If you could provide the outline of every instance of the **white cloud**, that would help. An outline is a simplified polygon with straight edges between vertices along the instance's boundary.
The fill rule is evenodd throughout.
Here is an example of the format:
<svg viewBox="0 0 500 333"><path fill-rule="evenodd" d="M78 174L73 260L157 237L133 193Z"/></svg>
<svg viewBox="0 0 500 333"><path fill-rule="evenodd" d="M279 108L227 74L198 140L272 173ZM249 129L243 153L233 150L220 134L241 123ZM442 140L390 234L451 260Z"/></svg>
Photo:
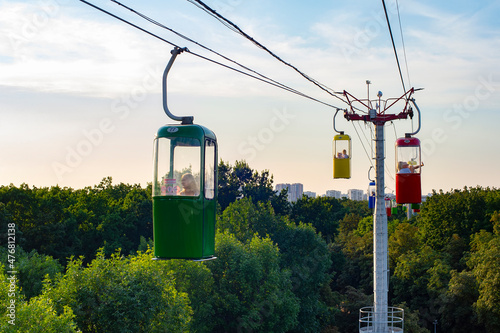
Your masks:
<svg viewBox="0 0 500 333"><path fill-rule="evenodd" d="M122 25L79 18L69 15L60 8L54 9L51 16L42 7L32 4L4 3L0 9L0 34L4 36L1 45L0 54L9 61L0 62L0 85L29 88L42 91L67 92L98 96L111 96L130 91L130 84L141 81L145 74L145 68L153 66L158 59L161 45Z"/></svg>

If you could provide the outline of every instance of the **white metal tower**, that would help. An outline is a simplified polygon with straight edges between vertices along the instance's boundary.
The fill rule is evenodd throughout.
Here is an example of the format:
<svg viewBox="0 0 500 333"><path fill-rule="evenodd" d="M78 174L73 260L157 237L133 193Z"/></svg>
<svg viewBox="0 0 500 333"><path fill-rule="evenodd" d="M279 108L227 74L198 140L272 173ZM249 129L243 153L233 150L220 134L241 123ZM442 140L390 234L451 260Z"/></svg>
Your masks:
<svg viewBox="0 0 500 333"><path fill-rule="evenodd" d="M385 155L384 148L384 126L386 122L399 119L406 119L413 116L413 112L408 103L413 102L419 113L419 129L420 127L420 112L414 100L409 97L415 92L413 88L400 97L395 99L381 100L382 92L378 92L378 100L370 101L369 97L365 100L360 100L345 91L343 92L351 109L345 111L344 116L348 121L358 121L371 122L375 127L375 144L376 198L374 214L373 241L373 252L374 256L373 263L373 283L374 301L373 305L360 309L359 322L359 333L390 333L403 332L404 310L399 308L390 307L388 302L389 280L388 253L388 236L387 215L385 207L385 195L384 164ZM403 110L398 114L389 114L385 112L399 101L404 102ZM359 106L368 110L367 114L358 114ZM352 105L358 103L358 108Z"/></svg>

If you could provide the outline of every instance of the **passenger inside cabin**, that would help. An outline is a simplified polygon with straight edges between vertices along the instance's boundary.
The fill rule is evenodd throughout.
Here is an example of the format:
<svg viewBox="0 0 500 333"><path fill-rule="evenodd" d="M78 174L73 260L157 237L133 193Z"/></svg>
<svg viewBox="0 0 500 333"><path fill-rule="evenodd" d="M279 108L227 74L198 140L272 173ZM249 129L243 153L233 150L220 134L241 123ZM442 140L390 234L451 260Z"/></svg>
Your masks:
<svg viewBox="0 0 500 333"><path fill-rule="evenodd" d="M181 196L197 196L199 195L199 191L198 186L195 179L193 175L189 173L185 173L181 178L181 182L183 189L180 193Z"/></svg>
<svg viewBox="0 0 500 333"><path fill-rule="evenodd" d="M398 173L401 174L412 173L412 172L409 167L408 163L401 161L399 162L398 163Z"/></svg>
<svg viewBox="0 0 500 333"><path fill-rule="evenodd" d="M422 162L420 166L409 165L407 162L400 161L399 163L398 161L398 174L413 173L415 172L415 170L425 165Z"/></svg>
<svg viewBox="0 0 500 333"><path fill-rule="evenodd" d="M343 152L338 152L337 155L337 157L335 158L340 159L345 159L349 158L349 157L346 150L344 148Z"/></svg>

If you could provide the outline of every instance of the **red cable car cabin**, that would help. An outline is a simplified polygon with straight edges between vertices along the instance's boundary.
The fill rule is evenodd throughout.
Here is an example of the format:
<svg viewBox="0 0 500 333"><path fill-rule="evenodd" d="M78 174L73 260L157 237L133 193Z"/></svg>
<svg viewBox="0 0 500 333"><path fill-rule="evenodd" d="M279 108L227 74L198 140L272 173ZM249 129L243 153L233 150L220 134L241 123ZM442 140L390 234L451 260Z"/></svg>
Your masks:
<svg viewBox="0 0 500 333"><path fill-rule="evenodd" d="M421 203L421 153L420 140L412 137L398 138L396 144L396 200L397 204L416 203Z"/></svg>
<svg viewBox="0 0 500 333"><path fill-rule="evenodd" d="M385 206L387 217L390 217L392 212L391 209L391 199L387 197L385 197Z"/></svg>

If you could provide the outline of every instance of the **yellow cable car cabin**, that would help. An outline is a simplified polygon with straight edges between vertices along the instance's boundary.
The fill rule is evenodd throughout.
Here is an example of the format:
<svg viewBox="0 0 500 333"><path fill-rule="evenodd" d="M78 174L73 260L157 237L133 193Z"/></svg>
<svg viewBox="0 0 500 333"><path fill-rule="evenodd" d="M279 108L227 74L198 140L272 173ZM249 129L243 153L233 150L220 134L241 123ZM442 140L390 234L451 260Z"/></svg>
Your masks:
<svg viewBox="0 0 500 333"><path fill-rule="evenodd" d="M333 179L349 179L351 176L351 170L350 166L351 162L351 140L349 136L345 134L339 134L335 136L333 142Z"/></svg>

